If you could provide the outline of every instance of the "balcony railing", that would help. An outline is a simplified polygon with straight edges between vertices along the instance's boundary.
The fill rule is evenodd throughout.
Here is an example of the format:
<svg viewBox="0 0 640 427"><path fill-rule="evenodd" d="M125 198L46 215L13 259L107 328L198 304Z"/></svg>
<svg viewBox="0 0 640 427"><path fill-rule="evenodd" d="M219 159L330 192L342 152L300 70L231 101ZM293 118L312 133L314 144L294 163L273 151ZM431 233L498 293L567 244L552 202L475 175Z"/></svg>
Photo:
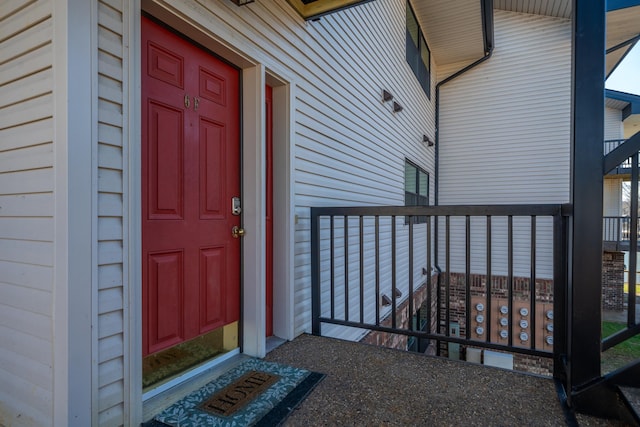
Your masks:
<svg viewBox="0 0 640 427"><path fill-rule="evenodd" d="M629 251L629 247L631 234L631 217L603 217L603 240L605 244L605 249L610 250L625 251ZM636 233L637 236L640 231L640 226Z"/></svg>
<svg viewBox="0 0 640 427"><path fill-rule="evenodd" d="M621 145L627 140L624 139L614 139L610 140L604 140L603 153L605 156ZM629 158L617 166L617 168L610 173L616 174L625 173L629 173L628 171L631 167L631 158Z"/></svg>
<svg viewBox="0 0 640 427"><path fill-rule="evenodd" d="M438 353L452 351L451 344L506 351L523 355L554 359L557 368L564 352L566 317L566 218L561 205L531 205L501 206L365 207L320 207L311 209L312 281L312 332L317 335L338 335L354 329L410 336L431 343L431 349Z"/></svg>

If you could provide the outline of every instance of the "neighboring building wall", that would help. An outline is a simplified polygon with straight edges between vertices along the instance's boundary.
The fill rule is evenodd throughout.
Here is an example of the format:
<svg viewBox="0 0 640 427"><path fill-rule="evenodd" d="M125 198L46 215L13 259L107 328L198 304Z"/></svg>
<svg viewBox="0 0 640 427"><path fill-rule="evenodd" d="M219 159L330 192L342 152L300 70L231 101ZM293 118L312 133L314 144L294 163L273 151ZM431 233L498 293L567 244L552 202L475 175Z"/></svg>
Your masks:
<svg viewBox="0 0 640 427"><path fill-rule="evenodd" d="M489 60L440 88L440 158L439 203L443 205L470 204L516 204L565 203L569 201L571 81L571 25L568 20L495 10L495 47L493 55ZM538 277L551 278L552 257L551 221L538 224ZM475 274L484 272L484 232L481 219L472 252L472 269ZM522 256L515 259L514 275L527 277L530 271L526 245L519 249L516 242L515 253ZM452 271L464 271L464 252L459 250L452 258ZM494 274L506 274L506 263L498 261L503 257L493 259ZM452 236L452 247L464 247L464 233ZM505 253L504 242L493 245L496 252ZM521 233L527 236L526 223ZM492 233L494 239L505 238Z"/></svg>
<svg viewBox="0 0 640 427"><path fill-rule="evenodd" d="M604 216L615 217L622 215L622 178L612 177L604 180L603 184L604 188L603 195L603 211Z"/></svg>
<svg viewBox="0 0 640 427"><path fill-rule="evenodd" d="M52 426L54 394L53 322L54 230L54 116L53 22L51 1L25 2L4 2L0 8L0 425L14 426L29 425Z"/></svg>
<svg viewBox="0 0 640 427"><path fill-rule="evenodd" d="M603 199L603 212L604 216L622 216L622 178L615 175L606 175L604 180ZM605 134L605 141L619 140L623 138L623 131L622 112L614 108L606 107L604 116ZM615 144L605 144L604 147L606 153L615 147Z"/></svg>
<svg viewBox="0 0 640 427"><path fill-rule="evenodd" d="M622 112L619 110L614 108L606 107L604 117L604 140L615 140L623 138L623 131Z"/></svg>
<svg viewBox="0 0 640 427"><path fill-rule="evenodd" d="M603 257L602 286L602 306L604 310L622 311L624 308L624 289L623 289L625 265L624 264L624 252L604 252Z"/></svg>
<svg viewBox="0 0 640 427"><path fill-rule="evenodd" d="M602 279L602 306L604 310L622 311L624 294L623 288L624 280L624 252L608 252L604 251L603 256ZM623 216L623 205L622 191L623 179L617 175L605 175L603 186L603 217L618 217ZM606 107L604 116L605 134L605 141L619 140L623 138L623 131L622 112L614 108ZM620 236L620 223L616 220L605 220L603 224L604 241L611 240L616 241ZM617 146L617 143L605 143L605 154Z"/></svg>

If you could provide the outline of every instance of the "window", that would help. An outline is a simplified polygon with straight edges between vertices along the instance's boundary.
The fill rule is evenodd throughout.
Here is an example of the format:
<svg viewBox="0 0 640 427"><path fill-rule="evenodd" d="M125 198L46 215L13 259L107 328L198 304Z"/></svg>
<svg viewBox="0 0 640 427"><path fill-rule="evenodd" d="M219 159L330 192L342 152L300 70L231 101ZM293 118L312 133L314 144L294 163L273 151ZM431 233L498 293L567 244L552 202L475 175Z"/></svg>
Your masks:
<svg viewBox="0 0 640 427"><path fill-rule="evenodd" d="M426 331L427 329L428 315L429 311L427 306L427 302L425 301L412 317L412 325L414 331ZM428 348L430 343L429 339L414 337L408 337L407 350L415 352L424 353Z"/></svg>
<svg viewBox="0 0 640 427"><path fill-rule="evenodd" d="M405 162L405 206L427 206L429 202L429 177L428 173L411 162L407 160ZM414 217L414 223L422 223L426 222L426 217Z"/></svg>
<svg viewBox="0 0 640 427"><path fill-rule="evenodd" d="M430 100L430 51L427 44L412 8L407 0L406 7L406 59L427 96Z"/></svg>

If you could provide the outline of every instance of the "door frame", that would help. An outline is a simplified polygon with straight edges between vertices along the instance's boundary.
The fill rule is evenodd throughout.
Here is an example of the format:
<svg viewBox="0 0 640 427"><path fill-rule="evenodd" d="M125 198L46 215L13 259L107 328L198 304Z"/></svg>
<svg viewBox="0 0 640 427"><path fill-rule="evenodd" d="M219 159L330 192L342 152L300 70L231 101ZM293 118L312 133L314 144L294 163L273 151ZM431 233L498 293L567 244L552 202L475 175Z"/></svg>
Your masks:
<svg viewBox="0 0 640 427"><path fill-rule="evenodd" d="M265 173L265 84L273 86L274 160L274 235L279 237L274 240L274 335L289 340L294 338L294 253L295 215L294 210L293 163L295 86L290 79L266 69L265 63L274 60L268 57L257 59L246 54L240 46L233 46L224 40L234 40L233 31L222 25L213 25L200 5L168 5L160 0L133 0L129 3L128 26L131 35L131 45L125 66L128 67L128 101L131 120L128 135L129 142L126 177L128 195L125 199L125 209L129 218L125 240L128 254L125 272L128 284L128 310L125 329L125 402L131 425L142 422L142 334L141 201L140 146L141 124L141 34L140 21L142 10L241 69L241 162L242 166L241 187L243 207L242 227L246 230L241 249L241 316L240 345L243 353L251 356L262 357L266 354L265 319L266 308L265 223L266 204Z"/></svg>

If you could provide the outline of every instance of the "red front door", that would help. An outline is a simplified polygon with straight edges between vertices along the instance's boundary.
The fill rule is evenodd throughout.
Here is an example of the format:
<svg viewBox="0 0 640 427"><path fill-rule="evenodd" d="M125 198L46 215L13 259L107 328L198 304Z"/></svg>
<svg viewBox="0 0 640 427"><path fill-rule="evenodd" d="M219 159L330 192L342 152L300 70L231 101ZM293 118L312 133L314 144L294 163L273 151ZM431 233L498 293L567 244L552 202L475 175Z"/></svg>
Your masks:
<svg viewBox="0 0 640 427"><path fill-rule="evenodd" d="M231 198L240 196L239 91L239 74L237 70L147 18L142 18L142 232L143 314L143 355L149 355L238 320L240 304L240 240L232 237L232 226L240 226L240 217L231 214Z"/></svg>

